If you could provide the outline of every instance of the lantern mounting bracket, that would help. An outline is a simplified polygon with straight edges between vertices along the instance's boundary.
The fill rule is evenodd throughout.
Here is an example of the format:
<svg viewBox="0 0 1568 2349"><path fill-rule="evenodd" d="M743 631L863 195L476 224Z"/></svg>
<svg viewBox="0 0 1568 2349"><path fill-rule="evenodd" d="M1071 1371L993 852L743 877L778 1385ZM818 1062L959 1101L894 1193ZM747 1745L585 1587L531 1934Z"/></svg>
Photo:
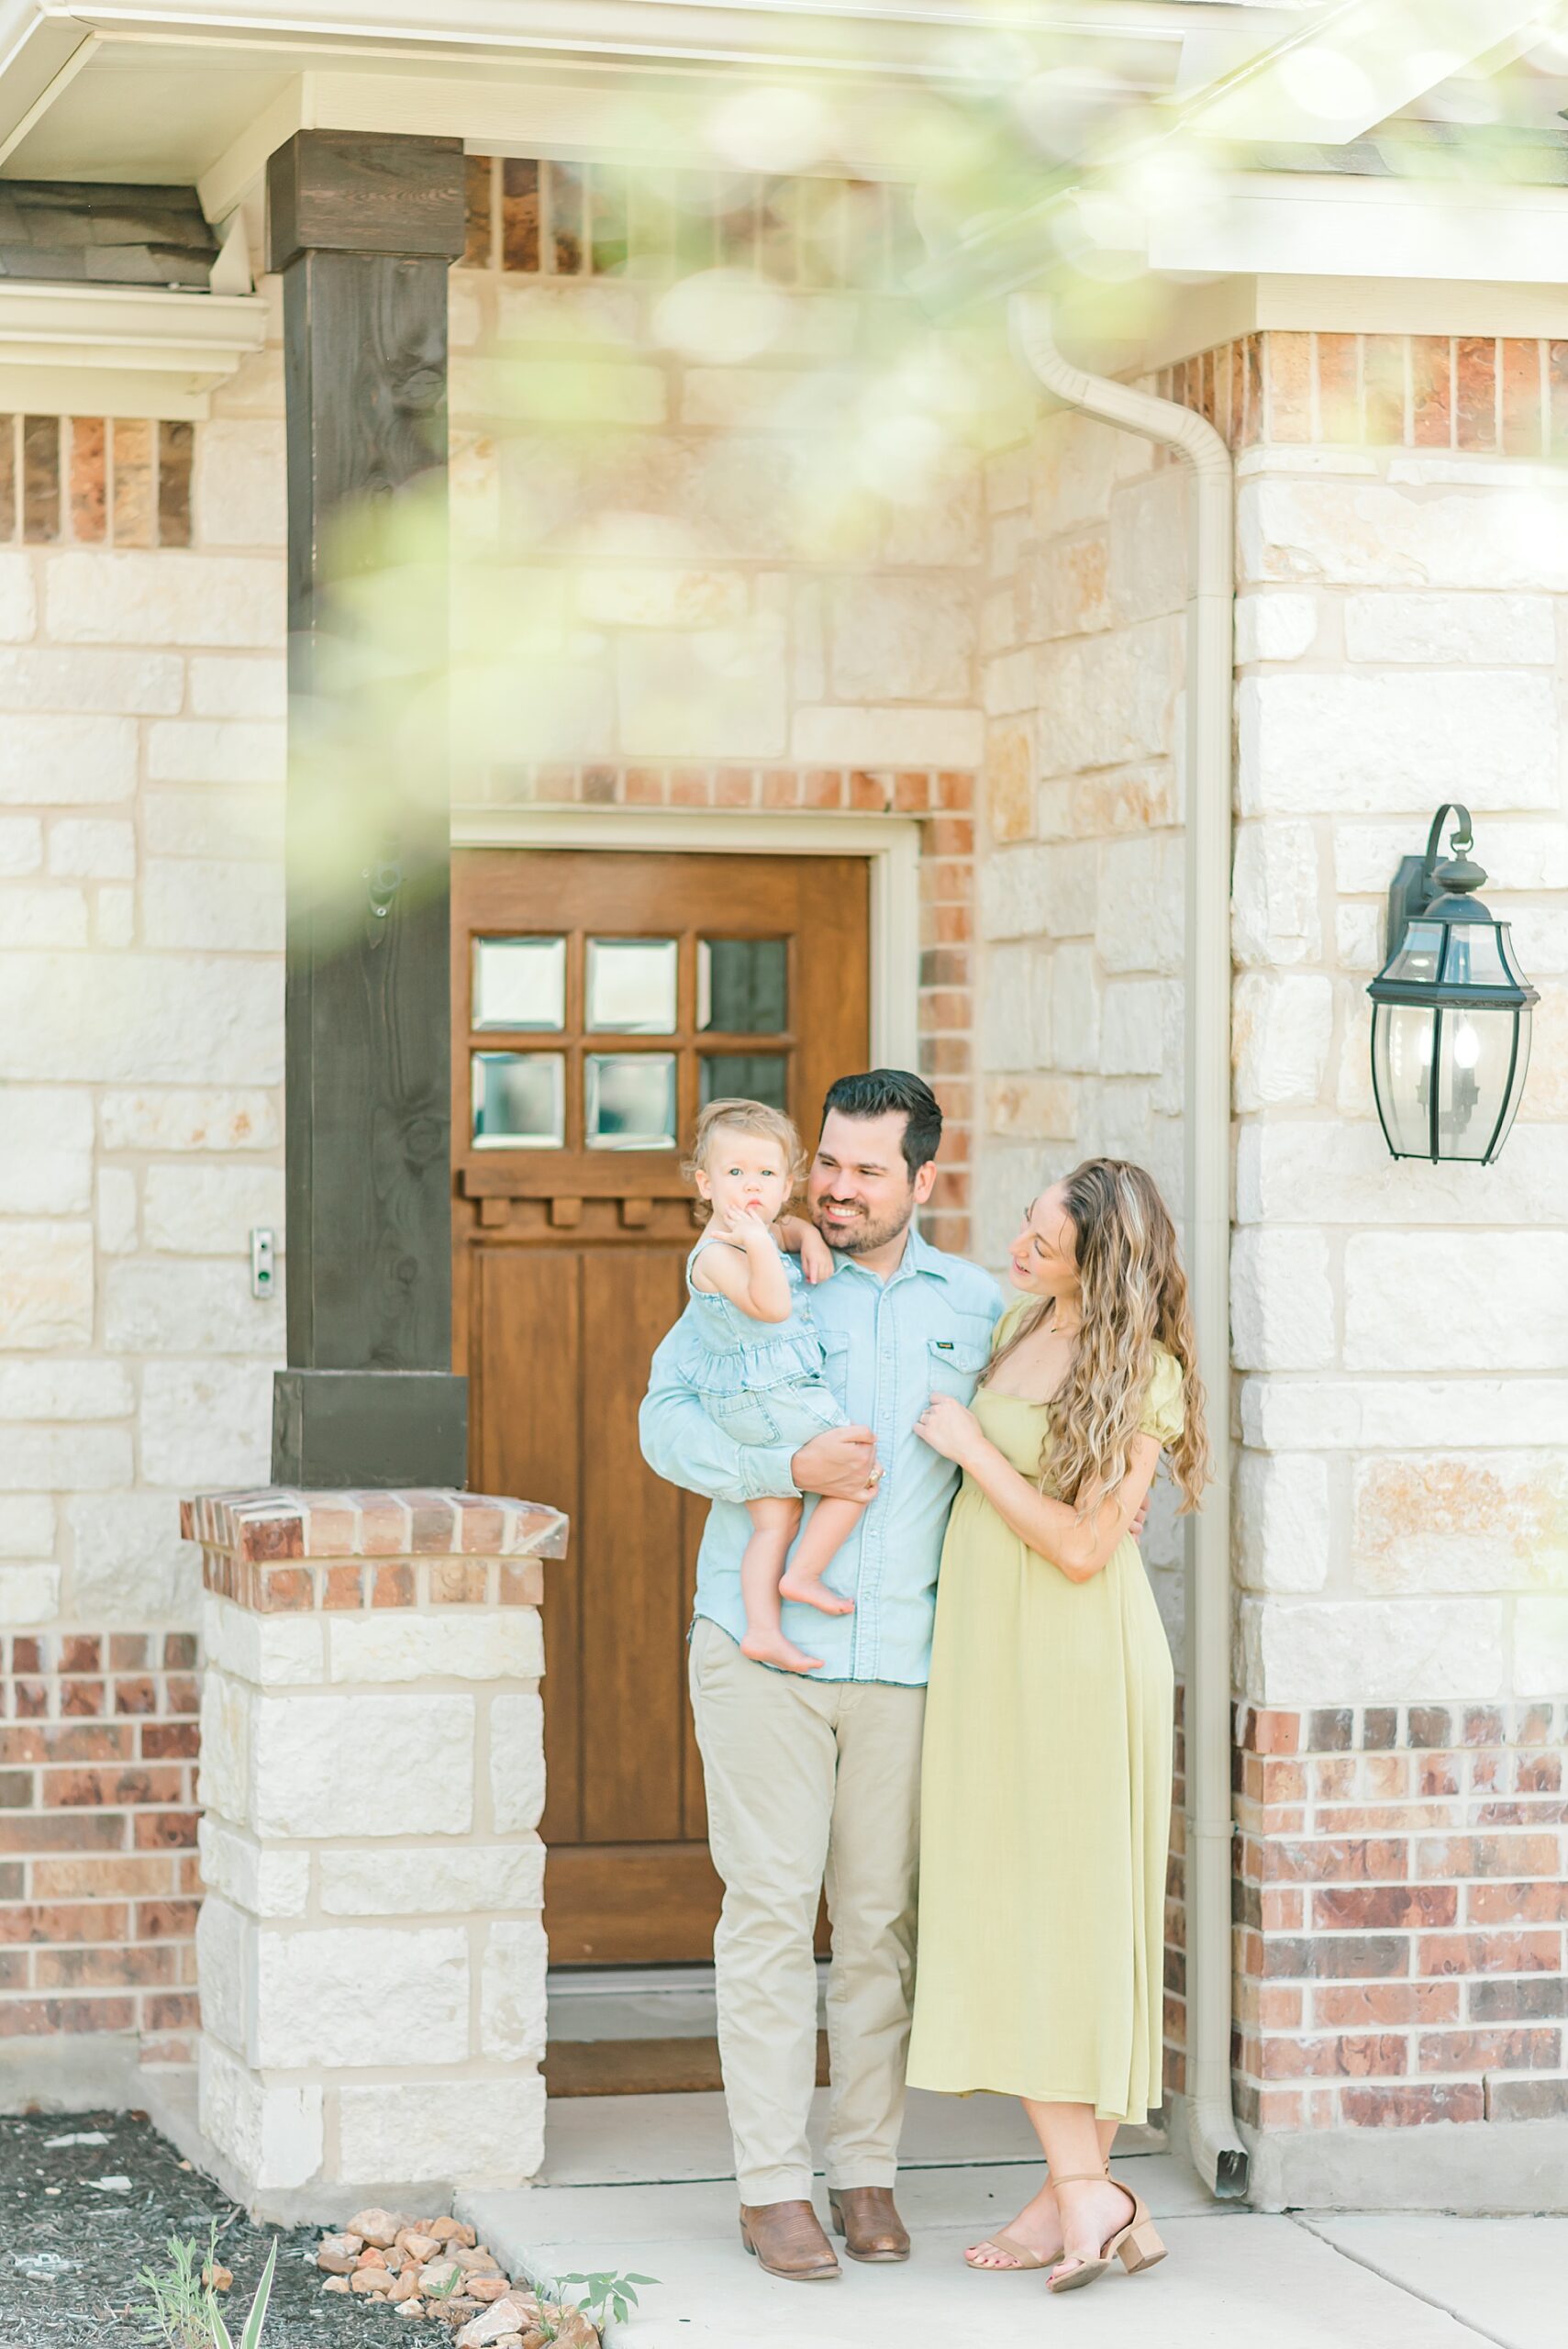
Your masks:
<svg viewBox="0 0 1568 2349"><path fill-rule="evenodd" d="M1459 895L1479 888L1486 879L1485 873L1468 860L1473 840L1471 812L1461 803L1444 803L1433 817L1424 854L1407 854L1401 860L1388 894L1385 938L1385 961L1395 953L1411 922L1419 918L1436 896L1446 893ZM1451 844L1452 860L1440 868L1438 863L1442 825L1451 813L1456 819Z"/></svg>

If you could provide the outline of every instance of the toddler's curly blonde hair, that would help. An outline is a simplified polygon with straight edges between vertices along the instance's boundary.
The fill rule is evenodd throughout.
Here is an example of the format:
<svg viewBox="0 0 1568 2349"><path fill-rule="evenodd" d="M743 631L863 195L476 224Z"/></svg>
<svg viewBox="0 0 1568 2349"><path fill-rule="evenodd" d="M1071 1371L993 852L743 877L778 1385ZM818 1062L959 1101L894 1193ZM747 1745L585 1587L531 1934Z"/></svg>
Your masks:
<svg viewBox="0 0 1568 2349"><path fill-rule="evenodd" d="M682 1167L683 1175L691 1182L699 1170L706 1174L715 1137L721 1130L734 1130L776 1141L786 1159L792 1196L806 1168L806 1156L793 1121L785 1114L758 1100L741 1097L725 1097L713 1100L698 1114L690 1153ZM700 1200L695 1204L700 1219L706 1221L711 1214L710 1203Z"/></svg>

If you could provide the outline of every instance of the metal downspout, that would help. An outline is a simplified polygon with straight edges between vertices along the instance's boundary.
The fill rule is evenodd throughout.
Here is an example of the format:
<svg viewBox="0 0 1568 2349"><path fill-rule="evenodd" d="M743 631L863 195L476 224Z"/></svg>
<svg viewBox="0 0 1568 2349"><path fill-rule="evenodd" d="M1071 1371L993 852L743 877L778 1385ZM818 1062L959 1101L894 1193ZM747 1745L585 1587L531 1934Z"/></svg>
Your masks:
<svg viewBox="0 0 1568 2349"><path fill-rule="evenodd" d="M1185 865L1187 898L1184 1136L1188 1266L1198 1353L1208 1380L1214 1480L1191 1526L1186 1743L1189 1798L1186 2129L1190 2156L1211 2190L1222 2199L1245 2195L1250 2158L1237 2131L1231 2099L1230 1466L1229 1276L1230 1230L1230 1020L1231 707L1233 663L1233 475L1229 449L1211 425L1191 410L1069 363L1055 346L1047 298L1020 292L1009 299L1014 348L1039 383L1063 405L1176 450L1191 469L1193 493L1185 710Z"/></svg>

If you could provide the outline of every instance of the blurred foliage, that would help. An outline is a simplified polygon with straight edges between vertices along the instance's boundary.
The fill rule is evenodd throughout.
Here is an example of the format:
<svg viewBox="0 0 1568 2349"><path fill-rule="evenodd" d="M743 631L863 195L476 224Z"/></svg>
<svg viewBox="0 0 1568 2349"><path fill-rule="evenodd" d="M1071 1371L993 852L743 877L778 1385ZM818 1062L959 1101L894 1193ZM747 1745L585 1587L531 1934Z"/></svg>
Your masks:
<svg viewBox="0 0 1568 2349"><path fill-rule="evenodd" d="M616 688L612 630L659 628L668 749L638 744L642 758L705 757L704 703L736 699L790 658L790 616L763 595L758 574L897 565L931 550L977 496L977 459L1022 434L1037 404L1006 350L1005 290L1026 276L1051 288L1074 348L1103 367L1135 365L1141 342L1186 289L1146 264L1151 223L1223 215L1237 169L1301 167L1303 150L1221 142L1110 35L1052 30L1020 6L1015 29L956 36L939 77L922 83L850 72L840 86L743 83L711 107L681 170L602 162L544 166L519 207L505 234L538 239L538 273L489 271L492 337L453 362L452 531L438 481L336 521L311 676L296 674L291 840L296 869L359 920L361 881L386 868L418 887L418 841L444 836L450 762L463 796L528 788L508 779L539 762L626 758L605 718ZM1543 132L1540 72L1507 56L1452 79L1421 108L1329 154L1341 126L1364 115L1368 81L1357 58L1318 43L1280 70L1303 118L1323 126L1318 162L1424 181L1438 204L1457 185L1563 175L1559 138ZM652 95L626 99L617 151L669 153L674 131ZM652 371L704 387L710 422L662 421ZM1422 8L1383 9L1384 39L1430 45ZM638 580L680 573L676 609L639 606ZM740 556L740 609L718 576ZM1568 65L1568 39L1538 54L1552 71Z"/></svg>

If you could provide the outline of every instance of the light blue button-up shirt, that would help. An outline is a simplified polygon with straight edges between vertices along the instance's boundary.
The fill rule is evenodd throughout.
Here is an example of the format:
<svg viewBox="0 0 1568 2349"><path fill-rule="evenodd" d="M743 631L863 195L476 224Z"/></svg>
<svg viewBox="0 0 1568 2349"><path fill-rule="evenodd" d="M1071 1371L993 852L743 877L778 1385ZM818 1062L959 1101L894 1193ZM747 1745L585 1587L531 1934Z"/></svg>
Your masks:
<svg viewBox="0 0 1568 2349"><path fill-rule="evenodd" d="M937 1578L946 1521L959 1479L957 1469L918 1439L914 1424L935 1391L970 1401L1002 1306L996 1283L980 1267L938 1250L911 1230L901 1263L886 1282L851 1257L839 1255L834 1275L810 1291L810 1307L826 1354L826 1375L851 1421L872 1428L884 1476L878 1494L828 1569L827 1585L855 1602L852 1615L833 1618L796 1602L783 1607L784 1633L824 1663L812 1680L863 1680L922 1686L929 1675ZM690 1305L656 1352L640 1418L640 1448L659 1476L713 1500L698 1557L695 1609L739 1641L746 1629L739 1565L751 1529L745 1501L793 1492L790 1447L740 1446L709 1420L687 1377L701 1341L690 1327Z"/></svg>

